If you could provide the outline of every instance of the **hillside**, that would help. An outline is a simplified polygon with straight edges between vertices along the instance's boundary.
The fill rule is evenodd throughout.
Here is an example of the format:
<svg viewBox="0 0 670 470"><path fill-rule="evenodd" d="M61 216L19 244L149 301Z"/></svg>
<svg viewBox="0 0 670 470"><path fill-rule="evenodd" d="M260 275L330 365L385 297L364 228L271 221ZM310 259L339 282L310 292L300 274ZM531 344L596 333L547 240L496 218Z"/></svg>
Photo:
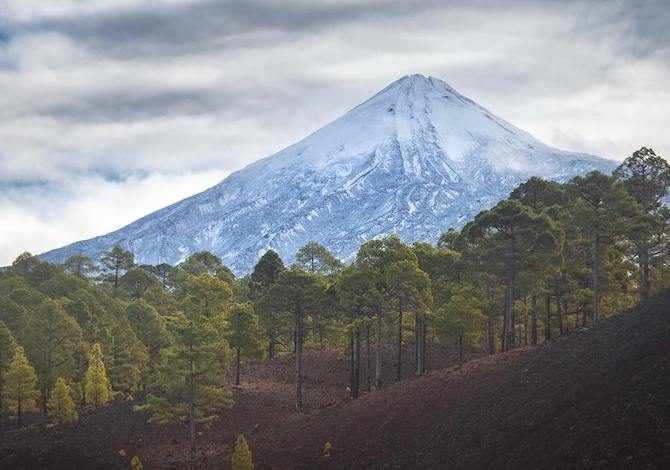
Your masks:
<svg viewBox="0 0 670 470"><path fill-rule="evenodd" d="M139 264L178 263L194 252L206 250L216 254L237 274L247 274L263 252L274 248L287 263L292 262L296 251L310 240L319 241L343 261L351 261L362 242L381 235L395 233L406 242L421 241L435 242L441 233L451 227L459 228L481 210L488 209L507 196L519 184L534 176L565 182L574 176L597 170L607 173L614 169L615 163L598 157L551 148L467 98L439 79L413 74L398 80L333 122L284 150L247 166L206 191L160 210L112 233L54 250L39 256L42 260L60 263L73 254L84 254L97 260L103 252L118 244L131 251Z"/></svg>
<svg viewBox="0 0 670 470"><path fill-rule="evenodd" d="M624 314L611 318L596 329L581 329L545 345L472 360L464 365L438 370L456 363L455 354L437 350L428 351L429 368L433 370L424 378L409 380L351 402L347 400L347 364L332 351L314 352L307 354L307 414L301 417L292 416L291 363L289 358L251 365L244 370L245 384L235 390L236 405L203 434L197 457L197 468L227 468L233 440L240 431L249 436L257 469L486 468L666 468L670 457L670 322L670 290ZM80 422L44 431L40 426L7 433L0 444L0 468L128 468L129 457L138 453L147 468L188 468L187 440L183 428L176 426L161 427L145 423L146 416L131 412L131 403L117 403L84 416ZM322 449L326 440L334 445L330 458L323 458ZM406 357L408 371L413 358Z"/></svg>
<svg viewBox="0 0 670 470"><path fill-rule="evenodd" d="M284 427L281 434L259 435L253 441L258 469L313 468L351 469L544 468L667 468L670 456L670 295L667 291L629 312L612 318L596 330L582 330L537 348L523 349L470 362L464 366L436 372L423 379L392 387L354 402L313 415ZM333 447L330 459L322 457L322 447L329 440Z"/></svg>

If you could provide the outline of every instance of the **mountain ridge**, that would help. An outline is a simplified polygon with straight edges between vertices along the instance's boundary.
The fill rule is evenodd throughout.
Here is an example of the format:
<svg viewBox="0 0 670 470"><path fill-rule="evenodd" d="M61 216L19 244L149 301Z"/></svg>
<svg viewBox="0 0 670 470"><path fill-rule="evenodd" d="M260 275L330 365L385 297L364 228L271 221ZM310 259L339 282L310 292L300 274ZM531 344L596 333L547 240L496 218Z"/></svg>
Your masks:
<svg viewBox="0 0 670 470"><path fill-rule="evenodd" d="M591 155L553 149L462 95L442 80L421 75L408 75L394 82L343 115L287 148L243 167L209 189L147 215L116 231L50 251L39 256L46 261L61 262L70 255L81 253L95 258L117 243L134 252L138 263L177 263L195 251L208 250L218 255L237 274L247 274L265 250L274 249L289 263L300 246L310 240L321 242L343 260L351 260L362 241L394 232L408 242L416 240L435 241L441 232L452 226L457 227L506 196L517 185L534 175L561 181L592 170L611 171L616 163Z"/></svg>

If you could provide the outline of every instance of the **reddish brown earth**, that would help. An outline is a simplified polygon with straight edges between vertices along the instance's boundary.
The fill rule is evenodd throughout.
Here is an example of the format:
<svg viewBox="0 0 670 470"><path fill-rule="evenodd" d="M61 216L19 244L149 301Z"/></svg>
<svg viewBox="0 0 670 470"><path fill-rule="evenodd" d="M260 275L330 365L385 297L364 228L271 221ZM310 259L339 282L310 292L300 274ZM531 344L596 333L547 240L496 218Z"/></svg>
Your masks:
<svg viewBox="0 0 670 470"><path fill-rule="evenodd" d="M306 414L299 417L292 414L292 368L289 358L249 367L246 371L247 384L235 389L236 405L201 435L194 468L229 468L232 443L239 432L248 435L257 469L406 469L535 468L670 469L670 291L608 321L596 329L578 331L545 345L472 360L463 366L431 371L428 376L388 387L351 402L347 397L348 366L332 351L309 352L307 356ZM86 415L75 425L46 429L39 423L26 430L6 433L0 444L0 468L129 468L129 459L137 453L147 468L189 468L185 428L148 425L145 416L132 412L132 403L117 403ZM431 368L455 363L455 356L432 350ZM329 458L324 456L323 448L326 441L333 443ZM387 383L391 381L394 367L389 362ZM405 369L410 376L410 361Z"/></svg>

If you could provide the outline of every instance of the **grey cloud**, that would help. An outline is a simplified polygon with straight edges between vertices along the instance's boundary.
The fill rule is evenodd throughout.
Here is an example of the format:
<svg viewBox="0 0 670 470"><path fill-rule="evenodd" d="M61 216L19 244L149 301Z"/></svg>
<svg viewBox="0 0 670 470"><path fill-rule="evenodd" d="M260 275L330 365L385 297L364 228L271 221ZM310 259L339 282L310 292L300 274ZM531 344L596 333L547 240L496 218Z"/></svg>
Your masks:
<svg viewBox="0 0 670 470"><path fill-rule="evenodd" d="M251 33L268 32L282 33L284 38L291 38L301 33L314 32L346 22L403 15L410 15L414 12L445 5L444 1L432 0L427 1L375 0L364 2L319 1L208 0L192 4L178 5L165 5L160 8L141 6L113 11L103 14L67 17L13 25L14 34L23 34L38 31L48 31L57 32L88 45L98 52L118 57L134 57L150 55L164 55L189 54L242 43L236 39L240 35L245 35L243 42L247 47L254 44L254 38L247 36Z"/></svg>

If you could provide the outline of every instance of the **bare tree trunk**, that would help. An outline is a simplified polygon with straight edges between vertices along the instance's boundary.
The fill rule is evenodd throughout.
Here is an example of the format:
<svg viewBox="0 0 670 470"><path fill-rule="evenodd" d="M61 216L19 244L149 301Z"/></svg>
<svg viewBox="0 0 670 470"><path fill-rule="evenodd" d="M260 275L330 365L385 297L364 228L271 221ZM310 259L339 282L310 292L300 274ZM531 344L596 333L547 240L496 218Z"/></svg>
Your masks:
<svg viewBox="0 0 670 470"><path fill-rule="evenodd" d="M381 374L382 370L382 314L380 310L377 320L377 323L375 361L375 390L381 390L382 386L382 379Z"/></svg>
<svg viewBox="0 0 670 470"><path fill-rule="evenodd" d="M304 377L303 372L302 356L303 344L303 335L302 314L297 314L295 320L295 329L294 333L295 341L295 365L296 363L295 372L295 405L296 413L301 414L303 411L303 381Z"/></svg>
<svg viewBox="0 0 670 470"><path fill-rule="evenodd" d="M237 346L236 349L236 364L235 381L235 385L240 385L240 368L241 358L240 360L241 351L239 346Z"/></svg>
<svg viewBox="0 0 670 470"><path fill-rule="evenodd" d="M4 408L4 403L3 399L4 393L4 389L3 384L2 377L0 377L0 436L3 434L4 430L4 416L3 412Z"/></svg>
<svg viewBox="0 0 670 470"><path fill-rule="evenodd" d="M459 363L460 364L464 363L463 362L463 335L459 335L458 340Z"/></svg>
<svg viewBox="0 0 670 470"><path fill-rule="evenodd" d="M422 350L421 371L424 375L426 371L427 357L427 323L426 318L424 315L422 318Z"/></svg>
<svg viewBox="0 0 670 470"><path fill-rule="evenodd" d="M424 373L425 367L424 363L425 359L425 316L417 314L415 318L416 342L416 375L421 375Z"/></svg>
<svg viewBox="0 0 670 470"><path fill-rule="evenodd" d="M403 299L399 298L399 306L398 329L398 336L397 340L398 344L397 365L396 377L396 381L399 382L402 380L402 346L403 324L403 319L402 300Z"/></svg>
<svg viewBox="0 0 670 470"><path fill-rule="evenodd" d="M534 293L531 298L531 344L536 345L538 340L537 307L537 297Z"/></svg>
<svg viewBox="0 0 670 470"><path fill-rule="evenodd" d="M649 252L646 247L642 247L639 251L640 284L639 289L640 301L645 300L649 298L651 289L650 276L649 256Z"/></svg>
<svg viewBox="0 0 670 470"><path fill-rule="evenodd" d="M600 285L599 286L600 253L599 255L600 247L600 240L598 235L595 235L593 240L592 267L592 281L593 299L592 326L597 326L599 315Z"/></svg>
<svg viewBox="0 0 670 470"><path fill-rule="evenodd" d="M493 316L489 315L487 321L487 333L489 350L489 354L491 355L495 354L495 327L493 319Z"/></svg>
<svg viewBox="0 0 670 470"><path fill-rule="evenodd" d="M528 346L528 313L527 300L527 296L524 296L524 313L523 317L524 337L524 346Z"/></svg>
<svg viewBox="0 0 670 470"><path fill-rule="evenodd" d="M511 274L508 275L505 303L505 308L503 318L503 343L502 347L503 351L508 351L512 349L513 345L513 332L512 319L513 313L514 291L514 282Z"/></svg>
<svg viewBox="0 0 670 470"><path fill-rule="evenodd" d="M561 289L561 285L560 278L555 279L555 290L556 310L556 314L558 322L559 331L559 335L564 335L564 326L562 310Z"/></svg>
<svg viewBox="0 0 670 470"><path fill-rule="evenodd" d="M22 404L20 399L19 398L17 405L17 429L21 429L22 425Z"/></svg>
<svg viewBox="0 0 670 470"><path fill-rule="evenodd" d="M354 355L355 359L354 364L354 378L352 394L352 398L358 398L360 391L360 377L361 373L360 369L361 347L361 336L360 327L356 326L355 330L354 345Z"/></svg>
<svg viewBox="0 0 670 470"><path fill-rule="evenodd" d="M274 333L273 332L269 332L268 353L268 359L270 360L274 359L275 355L276 342L274 337Z"/></svg>
<svg viewBox="0 0 670 470"><path fill-rule="evenodd" d="M371 334L371 328L369 322L366 327L366 389L367 393L371 393L371 340L370 342Z"/></svg>
<svg viewBox="0 0 670 470"><path fill-rule="evenodd" d="M415 375L420 375L420 356L421 352L419 323L419 319L418 312L415 312L414 321L414 327L415 339L414 343L415 363Z"/></svg>
<svg viewBox="0 0 670 470"><path fill-rule="evenodd" d="M551 297L548 291L545 296L546 311L545 334L545 340L551 340Z"/></svg>
<svg viewBox="0 0 670 470"><path fill-rule="evenodd" d="M349 344L350 366L350 398L354 399L357 398L357 393L355 389L355 359L356 361L354 350L354 333L352 329L349 336Z"/></svg>
<svg viewBox="0 0 670 470"><path fill-rule="evenodd" d="M192 402L189 406L189 427L190 447L190 451L192 459L196 450L196 443L195 445L196 437L196 429L195 408Z"/></svg>

